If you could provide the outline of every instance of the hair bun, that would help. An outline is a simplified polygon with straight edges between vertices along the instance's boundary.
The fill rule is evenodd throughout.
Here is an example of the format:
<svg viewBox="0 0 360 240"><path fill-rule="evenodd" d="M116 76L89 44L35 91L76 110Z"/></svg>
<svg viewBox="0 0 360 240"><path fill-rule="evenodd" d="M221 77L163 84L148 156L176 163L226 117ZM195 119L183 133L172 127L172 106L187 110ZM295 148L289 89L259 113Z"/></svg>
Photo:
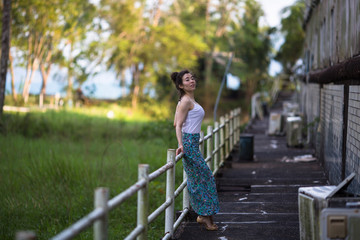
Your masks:
<svg viewBox="0 0 360 240"><path fill-rule="evenodd" d="M171 78L175 84L176 80L176 79L179 73L180 72L174 72L171 74Z"/></svg>

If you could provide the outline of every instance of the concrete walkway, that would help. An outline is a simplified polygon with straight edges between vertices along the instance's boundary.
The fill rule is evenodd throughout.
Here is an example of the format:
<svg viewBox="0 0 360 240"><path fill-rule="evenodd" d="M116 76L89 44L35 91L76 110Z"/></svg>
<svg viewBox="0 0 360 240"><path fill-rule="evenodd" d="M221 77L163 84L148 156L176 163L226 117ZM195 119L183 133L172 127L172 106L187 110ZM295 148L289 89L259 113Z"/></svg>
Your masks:
<svg viewBox="0 0 360 240"><path fill-rule="evenodd" d="M299 239L298 200L298 188L305 186L327 185L327 180L323 170L317 162L296 163L285 159L291 159L295 156L314 153L312 149L296 148L287 148L285 136L266 136L269 120L266 116L263 120L255 120L248 128L246 132L254 135L254 161L246 161L239 159L239 151L233 151L224 168L222 168L217 177L217 184L220 203L220 211L214 219L220 230L214 232L207 231L195 221L196 217L195 213L191 213L188 222L183 223L176 233L174 239L191 240L216 240L260 239L269 240L290 240ZM282 101L290 99L288 95L282 95L271 111L281 111Z"/></svg>

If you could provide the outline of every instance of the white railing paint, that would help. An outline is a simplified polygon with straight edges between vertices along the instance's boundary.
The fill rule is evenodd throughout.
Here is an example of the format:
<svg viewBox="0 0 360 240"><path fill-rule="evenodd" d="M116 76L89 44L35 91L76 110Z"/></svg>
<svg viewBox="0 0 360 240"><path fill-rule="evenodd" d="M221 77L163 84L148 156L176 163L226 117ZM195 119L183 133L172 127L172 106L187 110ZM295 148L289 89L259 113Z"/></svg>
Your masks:
<svg viewBox="0 0 360 240"><path fill-rule="evenodd" d="M167 173L166 195L166 199L169 199L171 202L170 206L166 209L165 214L166 218L165 219L165 233L170 233L171 237L172 236L174 231L173 227L175 216L175 211L174 213L175 205L175 200L174 196L175 186L175 150L173 149L169 149L167 153L167 162L170 163L174 163L174 167L173 168L168 170Z"/></svg>
<svg viewBox="0 0 360 240"><path fill-rule="evenodd" d="M115 208L135 194L138 193L137 210L137 227L124 239L128 240L137 238L137 240L146 240L148 225L152 223L161 213L165 211L165 233L162 239L170 239L189 211L190 210L189 195L187 189L187 174L183 170L183 181L177 189L175 189L175 165L183 157L183 153L175 156L175 149L168 149L167 156L167 163L150 174L148 173L149 169L149 165L145 164L139 164L138 175L138 181L127 189L108 201L109 189L105 188L98 188L95 192L95 209L87 215L57 235L52 238L52 240L64 240L73 238L92 225L94 226L94 240L104 240L108 239L108 215L111 210ZM205 160L215 176L239 140L240 134L240 118L241 108L231 111L230 117L228 114L220 118L220 124L216 121L213 127L208 125L206 137L201 131L200 138L200 151L204 155L206 140L206 156ZM153 212L149 214L149 183L156 178L166 172L166 201ZM183 208L181 214L175 222L175 198L179 196L183 191ZM35 239L36 235L32 232L17 232L17 239L26 240Z"/></svg>
<svg viewBox="0 0 360 240"><path fill-rule="evenodd" d="M104 213L102 217L95 221L94 226L94 239L97 240L104 240L108 238L108 206L107 204L109 196L109 189L107 188L98 188L95 190L95 194L94 205L95 209L100 208L102 209Z"/></svg>

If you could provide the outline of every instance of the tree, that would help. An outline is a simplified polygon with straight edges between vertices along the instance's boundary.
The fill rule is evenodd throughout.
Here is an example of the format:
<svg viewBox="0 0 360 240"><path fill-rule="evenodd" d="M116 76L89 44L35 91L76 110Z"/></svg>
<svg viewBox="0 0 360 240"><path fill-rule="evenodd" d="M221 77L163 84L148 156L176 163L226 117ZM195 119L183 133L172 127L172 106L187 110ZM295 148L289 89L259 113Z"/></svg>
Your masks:
<svg viewBox="0 0 360 240"><path fill-rule="evenodd" d="M305 33L302 27L303 19L305 8L305 0L297 0L294 5L286 7L281 11L283 16L287 16L281 19L281 32L284 36L285 40L278 52L275 58L278 61L282 64L283 69L282 71L288 76L293 75L294 67L297 61L301 56L303 49L303 45L305 37Z"/></svg>
<svg viewBox="0 0 360 240"><path fill-rule="evenodd" d="M11 77L11 89L12 95L14 102L17 102L17 96L15 88L14 72L13 63L13 59L11 51L11 43L13 38L11 37L12 33L11 21L10 22L10 33L9 50L9 65ZM2 17L3 6L3 2L2 1L0 5L0 9L1 17ZM13 18L13 13L11 13L11 19ZM11 4L12 6L15 1L13 0ZM2 21L0 24L1 28L2 26ZM11 11L13 11L13 7L11 9Z"/></svg>
<svg viewBox="0 0 360 240"><path fill-rule="evenodd" d="M7 70L10 46L10 32L11 10L11 0L4 0L3 3L2 27L1 44L1 51L0 72L0 116L2 116L5 97L5 87Z"/></svg>
<svg viewBox="0 0 360 240"><path fill-rule="evenodd" d="M28 100L30 87L35 74L39 69L43 80L40 96L40 100L44 98L47 81L51 70L51 66L55 63L64 66L64 60L63 55L65 48L70 49L69 60L66 65L69 69L69 89L72 89L72 61L74 58L72 49L73 45L86 38L86 33L89 29L88 27L92 22L92 18L95 7L87 0L72 0L74 1L60 0L45 1L37 0L14 0L14 5L15 11L13 11L14 16L13 25L14 46L20 54L21 58L21 64L26 67L26 75L22 94L25 104Z"/></svg>
<svg viewBox="0 0 360 240"><path fill-rule="evenodd" d="M238 70L242 80L243 80L246 93L246 101L249 103L253 94L259 89L261 80L268 78L268 68L270 60L271 43L270 39L270 35L274 33L275 29L267 27L260 28L259 23L259 19L263 14L261 7L255 0L245 0L245 11L242 22L239 26L233 25L232 39L235 45L235 56L242 60L237 65Z"/></svg>
<svg viewBox="0 0 360 240"><path fill-rule="evenodd" d="M58 55L60 53L54 55L54 59L62 60L58 62L60 66L67 68L67 99L69 103L73 101L73 85L76 77L78 77L75 67L79 64L78 60L81 59L80 55L82 56L84 49L88 46L84 43L87 37L87 33L92 31L93 20L95 16L96 8L94 5L87 0L74 0L70 1L64 0L59 0L63 2L57 7L58 9L61 27L60 34L61 38L60 43L61 47L57 49L62 52L64 57Z"/></svg>
<svg viewBox="0 0 360 240"><path fill-rule="evenodd" d="M62 2L59 0L50 2L37 0L14 0L13 23L13 29L12 34L14 37L13 46L21 53L22 59L21 63L26 66L26 75L22 94L25 104L28 100L30 87L35 74L43 60L46 51L52 47L50 46L57 45L53 43L54 37L54 32L60 26L59 17L59 12L57 8Z"/></svg>
<svg viewBox="0 0 360 240"><path fill-rule="evenodd" d="M11 79L11 85L13 101L16 102L17 102L17 94L15 88L15 78L13 62L13 58L11 53L11 49L9 49L9 63Z"/></svg>
<svg viewBox="0 0 360 240"><path fill-rule="evenodd" d="M201 37L203 42L207 45L206 51L202 53L201 58L203 62L203 74L205 88L203 104L204 108L208 111L211 110L215 100L212 96L216 93L216 87L218 86L218 82L214 81L217 75L214 69L214 61L217 55L227 55L225 54L219 54L224 51L227 52L232 51L230 47L227 46L231 45L229 34L229 26L240 21L239 9L242 7L240 5L243 0L228 0L220 1L202 0L198 1L182 0L176 0L173 7L174 15L178 16L181 22L183 22L189 32Z"/></svg>
<svg viewBox="0 0 360 240"><path fill-rule="evenodd" d="M101 14L102 18L109 26L107 30L112 33L104 45L108 52L109 57L107 61L108 68L116 71L119 77L126 69L130 69L132 74L132 84L131 88L132 96L132 108L136 109L138 100L146 88L156 85L157 77L165 74L169 74L173 69L186 65L190 67L195 65L198 57L197 53L204 50L205 46L199 37L189 34L183 24L177 19L165 12L160 12L159 5L155 6L147 6L145 1L139 1L135 2L125 1L103 0Z"/></svg>
<svg viewBox="0 0 360 240"><path fill-rule="evenodd" d="M27 23L28 31L25 32L23 36L24 40L27 39L27 70L24 85L23 91L22 95L25 103L28 103L29 94L31 83L34 77L46 49L49 44L49 36L46 32L46 27L42 24L50 22L47 15L50 10L47 6L37 2L33 2L28 5L26 4L22 10L25 12L25 23ZM31 17L36 16L38 17Z"/></svg>

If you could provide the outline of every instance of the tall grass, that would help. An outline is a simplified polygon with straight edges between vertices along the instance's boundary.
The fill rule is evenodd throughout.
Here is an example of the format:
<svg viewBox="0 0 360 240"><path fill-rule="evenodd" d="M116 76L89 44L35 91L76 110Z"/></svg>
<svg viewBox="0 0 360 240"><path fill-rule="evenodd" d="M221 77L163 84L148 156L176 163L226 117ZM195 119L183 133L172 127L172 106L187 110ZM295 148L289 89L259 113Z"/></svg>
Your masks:
<svg viewBox="0 0 360 240"><path fill-rule="evenodd" d="M110 187L110 197L113 197L137 181L137 164L142 163L149 163L151 172L166 163L166 149L176 147L176 139L171 120L153 120L154 116L144 118L140 117L125 118L115 112L115 119L107 119L105 114L109 109L93 109L70 111L49 111L45 113L35 112L24 114L5 114L0 122L0 239L14 239L15 232L19 230L34 230L40 239L47 239L61 231L88 213L93 210L93 199L94 189L99 186ZM110 214L109 239L120 239L127 235L136 225L136 195ZM165 200L165 175L150 184L150 205L152 211ZM163 232L163 215L150 226L149 233L150 239L159 239ZM92 239L92 230L90 229L79 236L79 239ZM177 165L178 185L181 181L182 171L180 165ZM176 205L180 205L179 199Z"/></svg>

